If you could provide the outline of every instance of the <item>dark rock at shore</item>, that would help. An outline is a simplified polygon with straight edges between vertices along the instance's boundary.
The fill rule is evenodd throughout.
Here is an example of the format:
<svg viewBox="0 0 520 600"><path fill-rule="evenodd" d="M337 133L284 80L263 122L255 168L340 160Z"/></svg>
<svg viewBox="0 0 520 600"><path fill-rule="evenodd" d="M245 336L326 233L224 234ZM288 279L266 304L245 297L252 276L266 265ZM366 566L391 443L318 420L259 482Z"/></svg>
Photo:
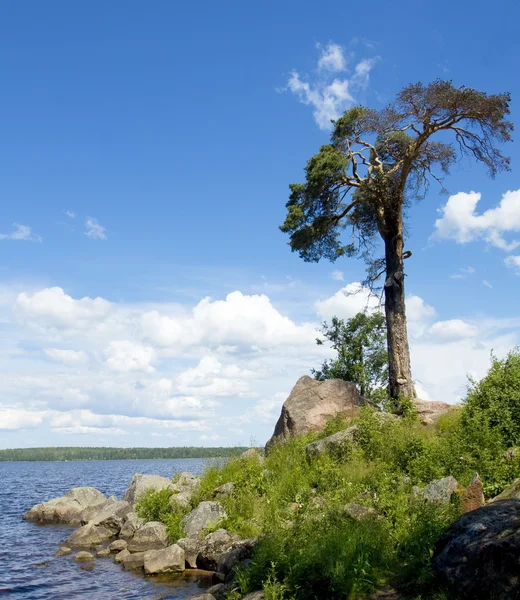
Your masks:
<svg viewBox="0 0 520 600"><path fill-rule="evenodd" d="M465 514L452 524L436 543L432 563L433 569L439 581L449 590L464 600L513 600L520 597L520 499L511 499L498 501Z"/></svg>

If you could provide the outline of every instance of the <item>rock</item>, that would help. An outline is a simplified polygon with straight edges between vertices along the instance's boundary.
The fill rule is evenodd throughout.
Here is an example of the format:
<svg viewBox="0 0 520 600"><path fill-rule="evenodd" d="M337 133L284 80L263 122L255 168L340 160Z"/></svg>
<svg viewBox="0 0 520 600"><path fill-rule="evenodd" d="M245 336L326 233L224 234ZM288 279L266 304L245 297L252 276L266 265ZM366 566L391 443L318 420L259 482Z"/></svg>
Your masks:
<svg viewBox="0 0 520 600"><path fill-rule="evenodd" d="M133 505L138 501L140 496L147 490L152 489L157 491L166 488L172 488L173 483L170 479L157 475L135 474L132 479L130 484L123 497L123 501L128 502Z"/></svg>
<svg viewBox="0 0 520 600"><path fill-rule="evenodd" d="M228 516L222 506L219 502L209 501L201 502L201 503L183 519L182 525L183 524L185 535L188 537L198 537L206 527L213 526Z"/></svg>
<svg viewBox="0 0 520 600"><path fill-rule="evenodd" d="M217 571L217 567L219 560L223 554L227 553L234 548L234 543L239 541L241 537L230 534L226 529L220 529L208 535L200 542L199 551L197 558L197 567L201 569L212 571Z"/></svg>
<svg viewBox="0 0 520 600"><path fill-rule="evenodd" d="M73 547L88 547L97 546L109 540L114 537L114 531L99 525L87 524L74 531L66 540L66 545Z"/></svg>
<svg viewBox="0 0 520 600"><path fill-rule="evenodd" d="M116 563L122 563L125 558L130 555L130 551L129 553L128 549L124 549L116 555L114 559Z"/></svg>
<svg viewBox="0 0 520 600"><path fill-rule="evenodd" d="M149 550L166 548L168 545L168 538L165 525L160 522L148 522L140 528L128 542L128 550L131 552L140 552Z"/></svg>
<svg viewBox="0 0 520 600"><path fill-rule="evenodd" d="M54 554L55 557L59 557L68 555L72 553L71 547L61 546L58 551Z"/></svg>
<svg viewBox="0 0 520 600"><path fill-rule="evenodd" d="M85 551L81 551L74 555L73 560L79 562L87 561L91 561L94 560L94 556L89 552Z"/></svg>
<svg viewBox="0 0 520 600"><path fill-rule="evenodd" d="M248 459L255 459L262 463L265 459L265 455L258 449L256 448L249 448L249 449L245 451L241 454L241 458Z"/></svg>
<svg viewBox="0 0 520 600"><path fill-rule="evenodd" d="M88 520L93 513L98 510L108 501L104 494L92 487L80 487L72 489L63 496L39 504L31 508L23 517L26 520L42 523L80 525Z"/></svg>
<svg viewBox="0 0 520 600"><path fill-rule="evenodd" d="M107 501L105 505L90 518L89 524L100 525L112 530L116 533L119 533L123 524L125 516L133 509L130 503L125 501L118 501L115 497L111 497Z"/></svg>
<svg viewBox="0 0 520 600"><path fill-rule="evenodd" d="M130 553L122 558L122 563L125 569L130 570L141 569L144 565L144 557L147 552L138 552L134 553Z"/></svg>
<svg viewBox="0 0 520 600"><path fill-rule="evenodd" d="M482 482L478 474L475 474L470 484L462 494L460 500L461 513L466 513L479 508L485 505L485 501Z"/></svg>
<svg viewBox="0 0 520 600"><path fill-rule="evenodd" d="M234 592L238 592L237 585L233 582L223 584L225 583L219 583L211 587L207 591L207 593L213 595L216 600L225 600L231 596Z"/></svg>
<svg viewBox="0 0 520 600"><path fill-rule="evenodd" d="M358 415L361 406L368 403L358 392L356 386L352 383L337 379L318 381L308 376L303 376L297 382L284 404L273 434L266 446L266 450L275 443L313 431L321 431L329 420L338 415L344 415L347 419Z"/></svg>
<svg viewBox="0 0 520 600"><path fill-rule="evenodd" d="M106 558L110 557L111 553L109 548L105 548L101 550L100 550L96 553L96 557L102 558Z"/></svg>
<svg viewBox="0 0 520 600"><path fill-rule="evenodd" d="M196 538L180 538L176 543L184 550L185 556L185 561L188 568L197 569L197 558L199 551L199 540Z"/></svg>
<svg viewBox="0 0 520 600"><path fill-rule="evenodd" d="M146 552L144 556L144 567L145 573L150 575L168 573L177 573L185 571L185 556L184 551L179 545L175 544L163 549L151 550Z"/></svg>
<svg viewBox="0 0 520 600"><path fill-rule="evenodd" d="M188 600L216 600L214 596L211 594L206 593L204 594L190 597Z"/></svg>
<svg viewBox="0 0 520 600"><path fill-rule="evenodd" d="M145 521L139 517L135 511L131 511L124 517L122 526L119 535L125 538L129 538L133 537L135 533L138 529L144 525Z"/></svg>
<svg viewBox="0 0 520 600"><path fill-rule="evenodd" d="M218 499L219 498L226 498L232 493L236 486L233 482L228 482L218 487L213 490L213 497Z"/></svg>
<svg viewBox="0 0 520 600"><path fill-rule="evenodd" d="M504 490L497 496L493 498L490 502L494 502L502 500L511 499L520 499L520 478L514 480L512 484Z"/></svg>
<svg viewBox="0 0 520 600"><path fill-rule="evenodd" d="M377 511L373 508L362 505L358 503L349 503L343 507L343 512L353 519L357 521L368 518L373 517L378 517L379 515Z"/></svg>
<svg viewBox="0 0 520 600"><path fill-rule="evenodd" d="M236 565L250 558L256 544L257 539L250 539L248 540L243 540L233 543L231 550L220 556L216 567L216 571L227 575L231 573Z"/></svg>
<svg viewBox="0 0 520 600"><path fill-rule="evenodd" d="M355 437L358 427L354 425L344 430L327 437L311 443L306 446L306 453L308 458L312 459L323 454L328 453L335 455L343 454L355 440Z"/></svg>
<svg viewBox="0 0 520 600"><path fill-rule="evenodd" d="M423 499L429 503L450 503L452 495L457 489L459 485L455 478L451 476L437 480L433 481L425 487L421 488L416 486L412 490L413 495L418 498Z"/></svg>
<svg viewBox="0 0 520 600"><path fill-rule="evenodd" d="M465 514L449 527L436 543L432 563L433 569L440 583L459 597L469 600L509 600L520 597L520 499L512 499L498 501Z"/></svg>
<svg viewBox="0 0 520 600"><path fill-rule="evenodd" d="M182 472L176 481L170 486L174 492L169 502L174 506L182 508L187 508L190 504L192 498L198 490L200 486L200 479L189 472Z"/></svg>
<svg viewBox="0 0 520 600"><path fill-rule="evenodd" d="M108 547L111 553L112 552L120 552L125 549L127 548L127 541L120 539L113 541Z"/></svg>
<svg viewBox="0 0 520 600"><path fill-rule="evenodd" d="M439 418L439 417L452 411L455 407L452 405L438 401L430 401L415 399L414 404L420 422L425 425L430 425L435 423Z"/></svg>
<svg viewBox="0 0 520 600"><path fill-rule="evenodd" d="M243 597L243 600L263 600L265 596L263 592L261 591L257 591L249 594Z"/></svg>

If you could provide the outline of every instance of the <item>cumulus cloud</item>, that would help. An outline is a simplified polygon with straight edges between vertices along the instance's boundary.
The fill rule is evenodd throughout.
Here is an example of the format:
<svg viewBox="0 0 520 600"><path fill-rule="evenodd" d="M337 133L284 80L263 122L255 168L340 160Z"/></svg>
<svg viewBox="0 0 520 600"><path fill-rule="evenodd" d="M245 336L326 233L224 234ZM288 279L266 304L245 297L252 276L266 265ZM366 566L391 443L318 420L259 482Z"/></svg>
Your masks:
<svg viewBox="0 0 520 600"><path fill-rule="evenodd" d="M84 364L88 361L88 355L83 351L79 351L68 349L44 348L43 353L49 358L54 361L68 365L74 366Z"/></svg>
<svg viewBox="0 0 520 600"><path fill-rule="evenodd" d="M320 44L317 44L317 47L320 51L320 57L318 61L318 69L335 72L346 70L347 61L344 49L339 45L334 43L330 43L324 47Z"/></svg>
<svg viewBox="0 0 520 600"><path fill-rule="evenodd" d="M241 397L250 394L249 380L254 379L259 375L255 372L243 369L236 365L224 365L213 356L208 356L201 359L196 367L187 369L176 377L176 388L180 394L199 396L210 396L214 397L231 396Z"/></svg>
<svg viewBox="0 0 520 600"><path fill-rule="evenodd" d="M101 225L96 218L88 217L85 222L85 235L91 239L98 240L107 240L106 228Z"/></svg>
<svg viewBox="0 0 520 600"><path fill-rule="evenodd" d="M53 287L41 290L32 294L23 292L18 295L13 307L13 311L18 320L39 328L60 329L71 327L77 329L84 329L91 326L93 321L101 320L110 313L111 303L99 297L93 299L86 297L79 299L74 299L65 293L61 287Z"/></svg>
<svg viewBox="0 0 520 600"><path fill-rule="evenodd" d="M439 321L433 324L429 329L429 333L433 336L442 341L449 341L468 338L472 338L478 336L478 330L475 326L471 325L464 321L459 319L451 319L453 320Z"/></svg>
<svg viewBox="0 0 520 600"><path fill-rule="evenodd" d="M331 271L330 277L331 275L331 279L338 281L343 281L344 279L344 274L342 271L336 270L332 272Z"/></svg>
<svg viewBox="0 0 520 600"><path fill-rule="evenodd" d="M321 318L330 320L333 316L343 319L348 319L360 312L367 310L372 311L378 309L380 305L379 297L372 293L359 282L353 282L342 288L331 297L324 300L318 300L315 304L315 308L318 314Z"/></svg>
<svg viewBox="0 0 520 600"><path fill-rule="evenodd" d="M320 55L318 62L318 76L314 78L303 78L296 70L292 71L287 84L287 89L297 96L300 102L313 107L313 114L316 122L320 128L326 130L331 129L331 121L341 116L343 112L354 105L356 101L354 95L356 91L366 88L368 84L370 73L378 58L363 59L356 64L351 75L342 78L336 77L332 79L326 75L348 70L344 50L341 46L331 43L324 48L319 45Z"/></svg>
<svg viewBox="0 0 520 600"><path fill-rule="evenodd" d="M42 241L41 236L32 233L32 228L28 226L15 223L13 225L13 231L7 234L0 234L0 240L32 241Z"/></svg>
<svg viewBox="0 0 520 600"><path fill-rule="evenodd" d="M435 223L435 230L431 237L435 240L452 240L459 244L464 244L481 239L502 250L511 251L520 246L520 241L515 240L507 241L504 235L520 231L520 190L506 192L498 205L479 214L476 211L478 203L481 199L481 194L474 192L467 193L463 192L450 196L447 203L439 211L443 214Z"/></svg>
<svg viewBox="0 0 520 600"><path fill-rule="evenodd" d="M40 412L35 412L19 408L0 406L0 431L11 431L27 429L31 429L39 426L43 422L44 413Z"/></svg>
<svg viewBox="0 0 520 600"><path fill-rule="evenodd" d="M238 291L234 291L226 296L225 300L212 301L209 297L204 299L193 308L191 315L179 318L163 315L158 311L151 311L142 315L141 324L144 337L159 346L187 346L206 345L212 347L225 346L250 347L269 347L281 345L292 345L313 339L314 327L309 324L297 325L287 317L283 316L272 304L267 295L245 295Z"/></svg>
<svg viewBox="0 0 520 600"><path fill-rule="evenodd" d="M510 268L516 269L518 274L520 275L520 255L512 255L507 257L506 256L505 262L506 266Z"/></svg>
<svg viewBox="0 0 520 600"><path fill-rule="evenodd" d="M135 343L128 340L112 341L105 351L106 361L109 368L115 371L127 372L134 371L143 371L151 373L156 370L149 364L156 358L156 354L153 348Z"/></svg>

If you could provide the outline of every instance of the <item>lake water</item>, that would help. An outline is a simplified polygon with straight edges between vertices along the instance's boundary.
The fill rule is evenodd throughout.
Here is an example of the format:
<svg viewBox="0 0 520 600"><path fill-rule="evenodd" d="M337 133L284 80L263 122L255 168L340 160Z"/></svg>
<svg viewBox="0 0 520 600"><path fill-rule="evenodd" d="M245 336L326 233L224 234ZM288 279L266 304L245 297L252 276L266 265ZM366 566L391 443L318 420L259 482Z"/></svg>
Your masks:
<svg viewBox="0 0 520 600"><path fill-rule="evenodd" d="M71 556L55 558L53 554L71 531L70 527L49 525L41 526L21 520L23 515L33 505L64 494L73 487L93 486L108 496L114 495L120 500L135 473L157 474L169 477L184 470L199 475L211 460L197 459L179 459L175 460L141 460L54 462L0 462L0 597L15 600L68 600L85 597L90 600L149 599L181 599L203 593L201 589L212 585L206 578L191 578L165 576L161 578L150 578L134 572L125 571L111 559L96 559L94 566L81 565L71 560Z"/></svg>

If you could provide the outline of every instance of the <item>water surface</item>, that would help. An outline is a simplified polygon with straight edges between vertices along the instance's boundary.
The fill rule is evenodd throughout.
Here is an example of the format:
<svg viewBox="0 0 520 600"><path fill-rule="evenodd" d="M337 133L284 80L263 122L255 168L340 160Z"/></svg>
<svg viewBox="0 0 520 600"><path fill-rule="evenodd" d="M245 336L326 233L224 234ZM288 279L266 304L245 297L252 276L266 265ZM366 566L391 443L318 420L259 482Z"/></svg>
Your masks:
<svg viewBox="0 0 520 600"><path fill-rule="evenodd" d="M33 505L64 494L73 487L93 486L108 496L114 495L120 500L135 473L156 474L169 477L184 470L199 475L211 459L177 459L173 460L133 460L58 462L0 462L0 596L15 600L66 600L85 597L91 600L148 599L183 599L202 593L201 589L209 586L212 582L202 579L165 576L161 578L146 578L141 574L125 571L111 559L96 559L93 566L75 563L70 556L56 558L52 556L73 529L65 526L39 525L23 521L22 516Z"/></svg>

